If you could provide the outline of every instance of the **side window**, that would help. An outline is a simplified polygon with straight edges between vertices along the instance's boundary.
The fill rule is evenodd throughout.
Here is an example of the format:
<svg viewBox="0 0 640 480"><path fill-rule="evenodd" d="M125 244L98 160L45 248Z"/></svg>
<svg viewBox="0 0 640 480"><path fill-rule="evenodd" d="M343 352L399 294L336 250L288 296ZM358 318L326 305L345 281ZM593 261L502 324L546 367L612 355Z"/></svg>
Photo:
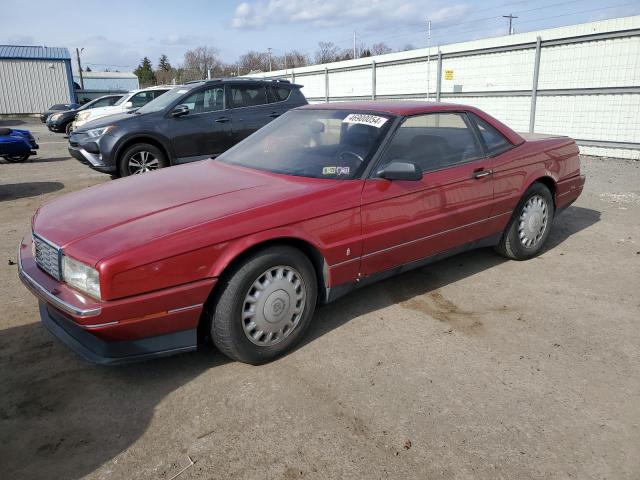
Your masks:
<svg viewBox="0 0 640 480"><path fill-rule="evenodd" d="M385 152L381 163L382 167L392 161L402 161L416 163L425 172L437 170L476 159L481 158L482 154L478 146L474 135L461 114L455 113L439 113L415 116L407 118L398 129Z"/></svg>
<svg viewBox="0 0 640 480"><path fill-rule="evenodd" d="M283 87L271 86L271 85L267 87L267 91L268 99L269 103L272 103L284 101L288 98L290 93L290 89Z"/></svg>
<svg viewBox="0 0 640 480"><path fill-rule="evenodd" d="M201 90L189 96L183 101L180 103L189 106L190 112L197 113L203 113L221 110L224 109L224 88L220 86L202 90Z"/></svg>
<svg viewBox="0 0 640 480"><path fill-rule="evenodd" d="M238 108L262 105L267 103L266 90L264 86L256 85L231 85L231 100L233 108Z"/></svg>
<svg viewBox="0 0 640 480"><path fill-rule="evenodd" d="M500 154L512 147L512 144L499 132L489 124L474 114L470 114L471 117L476 124L481 135L483 141L487 150L487 155L494 156Z"/></svg>
<svg viewBox="0 0 640 480"><path fill-rule="evenodd" d="M121 97L112 97L107 99L107 105L110 106L115 104Z"/></svg>
<svg viewBox="0 0 640 480"><path fill-rule="evenodd" d="M130 101L132 102L133 108L138 108L143 106L155 98L155 93L152 91L144 91L136 94L132 97Z"/></svg>

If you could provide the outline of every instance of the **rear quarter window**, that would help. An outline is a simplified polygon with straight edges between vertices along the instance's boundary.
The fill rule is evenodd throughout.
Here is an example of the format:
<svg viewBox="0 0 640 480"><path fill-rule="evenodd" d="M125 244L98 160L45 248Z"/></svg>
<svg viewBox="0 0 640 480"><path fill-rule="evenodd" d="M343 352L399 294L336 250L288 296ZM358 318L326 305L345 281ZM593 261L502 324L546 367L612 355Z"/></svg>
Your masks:
<svg viewBox="0 0 640 480"><path fill-rule="evenodd" d="M269 86L267 89L269 103L281 102L287 100L291 92L291 90L285 87Z"/></svg>
<svg viewBox="0 0 640 480"><path fill-rule="evenodd" d="M498 155L510 149L513 145L496 129L473 113L469 113L472 120L477 126L488 155L493 156Z"/></svg>

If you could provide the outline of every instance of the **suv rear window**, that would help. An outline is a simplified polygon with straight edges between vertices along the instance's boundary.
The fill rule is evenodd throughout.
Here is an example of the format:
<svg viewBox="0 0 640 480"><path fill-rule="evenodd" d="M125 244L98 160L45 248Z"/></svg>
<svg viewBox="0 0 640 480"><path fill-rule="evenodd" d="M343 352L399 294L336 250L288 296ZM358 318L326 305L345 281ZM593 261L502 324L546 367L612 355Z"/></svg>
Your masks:
<svg viewBox="0 0 640 480"><path fill-rule="evenodd" d="M289 97L290 92L290 88L271 86L271 85L267 87L268 102L272 103L284 101Z"/></svg>

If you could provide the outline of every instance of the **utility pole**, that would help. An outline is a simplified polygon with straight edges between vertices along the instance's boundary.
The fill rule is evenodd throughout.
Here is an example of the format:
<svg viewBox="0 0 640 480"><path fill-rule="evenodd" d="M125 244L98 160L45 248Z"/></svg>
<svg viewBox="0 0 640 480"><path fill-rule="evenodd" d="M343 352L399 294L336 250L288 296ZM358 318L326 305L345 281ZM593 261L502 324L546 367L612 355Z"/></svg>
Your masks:
<svg viewBox="0 0 640 480"><path fill-rule="evenodd" d="M83 75L83 73L81 65L80 54L84 49L85 48L80 49L76 48L77 60L79 72L81 89L84 90Z"/></svg>
<svg viewBox="0 0 640 480"><path fill-rule="evenodd" d="M353 59L355 59L357 57L356 52L356 37L357 35L355 30L353 33Z"/></svg>
<svg viewBox="0 0 640 480"><path fill-rule="evenodd" d="M430 54L431 32L431 20L428 20L428 29L427 46L428 50L427 67L427 101L431 100L430 99Z"/></svg>
<svg viewBox="0 0 640 480"><path fill-rule="evenodd" d="M270 46L268 49L267 47L268 53L269 71L272 71L272 67L271 56L272 49Z"/></svg>
<svg viewBox="0 0 640 480"><path fill-rule="evenodd" d="M512 35L513 33L513 29L512 25L513 19L519 18L516 16L514 16L511 14L508 15L503 15L503 18L508 18L509 20L509 28L508 35Z"/></svg>

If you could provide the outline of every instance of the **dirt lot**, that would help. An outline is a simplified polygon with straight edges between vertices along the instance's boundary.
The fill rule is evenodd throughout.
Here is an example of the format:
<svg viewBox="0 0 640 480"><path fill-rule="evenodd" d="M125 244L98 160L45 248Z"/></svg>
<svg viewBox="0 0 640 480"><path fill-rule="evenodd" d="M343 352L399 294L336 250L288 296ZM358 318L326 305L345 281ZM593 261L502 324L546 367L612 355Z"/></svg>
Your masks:
<svg viewBox="0 0 640 480"><path fill-rule="evenodd" d="M0 164L0 301L0 476L13 479L66 478L170 479L193 462L177 479L284 478L461 478L519 478L640 479L640 162L584 158L583 167L588 176L586 191L577 203L556 219L547 250L538 260L509 263L488 250L467 253L358 291L320 310L305 343L286 357L260 368L231 362L212 349L141 364L106 368L84 364L50 335L38 322L37 303L17 279L16 248L37 206L53 197L110 179L68 158L63 135L46 133L41 124L30 121L2 121L4 125L32 128L42 147L38 156L26 164Z"/></svg>

